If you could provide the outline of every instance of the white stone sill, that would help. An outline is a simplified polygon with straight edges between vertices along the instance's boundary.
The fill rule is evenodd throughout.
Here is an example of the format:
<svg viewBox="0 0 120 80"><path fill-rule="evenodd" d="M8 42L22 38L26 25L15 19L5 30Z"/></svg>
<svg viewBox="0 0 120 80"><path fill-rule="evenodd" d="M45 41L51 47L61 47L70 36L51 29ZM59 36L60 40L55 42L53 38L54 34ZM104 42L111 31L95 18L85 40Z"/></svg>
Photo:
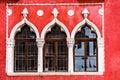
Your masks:
<svg viewBox="0 0 120 80"><path fill-rule="evenodd" d="M16 72L12 73L7 73L8 76L60 76L58 75L63 76L76 75L103 75L103 72L40 72L42 73L34 72Z"/></svg>

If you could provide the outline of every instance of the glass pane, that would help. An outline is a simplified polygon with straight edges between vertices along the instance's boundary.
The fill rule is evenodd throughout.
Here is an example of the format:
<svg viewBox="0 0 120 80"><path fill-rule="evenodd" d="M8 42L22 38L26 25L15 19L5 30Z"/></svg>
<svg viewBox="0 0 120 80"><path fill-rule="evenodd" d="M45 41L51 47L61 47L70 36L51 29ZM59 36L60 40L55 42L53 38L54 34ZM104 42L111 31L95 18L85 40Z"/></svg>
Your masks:
<svg viewBox="0 0 120 80"><path fill-rule="evenodd" d="M75 57L75 71L84 71L85 70L84 63L84 58L82 57Z"/></svg>
<svg viewBox="0 0 120 80"><path fill-rule="evenodd" d="M65 57L59 57L58 60L58 70L67 70L67 58Z"/></svg>
<svg viewBox="0 0 120 80"><path fill-rule="evenodd" d="M54 42L46 42L45 45L45 55L54 55L55 53L54 46Z"/></svg>
<svg viewBox="0 0 120 80"><path fill-rule="evenodd" d="M81 30L81 31L76 34L76 38L97 38L97 36L95 32L93 32L91 28L86 25L87 26L84 26Z"/></svg>
<svg viewBox="0 0 120 80"><path fill-rule="evenodd" d="M29 42L28 45L28 55L37 55L37 51L38 53L37 48L36 42Z"/></svg>
<svg viewBox="0 0 120 80"><path fill-rule="evenodd" d="M25 57L16 57L16 72L17 70L20 71L18 70L25 71L26 70Z"/></svg>
<svg viewBox="0 0 120 80"><path fill-rule="evenodd" d="M87 46L86 44L87 48L87 55L90 56L95 56L96 54L96 50L97 52L96 48L97 44L96 46L96 42L92 41L91 42L87 42Z"/></svg>
<svg viewBox="0 0 120 80"><path fill-rule="evenodd" d="M87 62L87 71L96 71L97 70L96 65L96 57L88 57Z"/></svg>
<svg viewBox="0 0 120 80"><path fill-rule="evenodd" d="M49 32L46 34L46 38L66 38L67 37L65 33L61 31L61 28L56 25L51 29L51 32Z"/></svg>
<svg viewBox="0 0 120 80"><path fill-rule="evenodd" d="M58 55L67 55L67 46L66 42L58 42Z"/></svg>
<svg viewBox="0 0 120 80"><path fill-rule="evenodd" d="M32 56L28 57L28 70L37 70L37 57L35 56L30 57Z"/></svg>
<svg viewBox="0 0 120 80"><path fill-rule="evenodd" d="M84 56L84 42L76 42L75 45L75 56Z"/></svg>
<svg viewBox="0 0 120 80"><path fill-rule="evenodd" d="M16 42L16 46L15 46L16 48L15 53L16 51L16 55L25 55L25 43L23 42Z"/></svg>
<svg viewBox="0 0 120 80"><path fill-rule="evenodd" d="M55 66L54 68L55 63L54 60L55 62L54 57L46 57L46 62L45 67L45 71L51 71L55 70Z"/></svg>
<svg viewBox="0 0 120 80"><path fill-rule="evenodd" d="M16 38L24 38L27 39L25 38L35 39L36 37L35 33L31 31L29 26L26 25L22 27L20 31L20 32L17 33L15 37Z"/></svg>

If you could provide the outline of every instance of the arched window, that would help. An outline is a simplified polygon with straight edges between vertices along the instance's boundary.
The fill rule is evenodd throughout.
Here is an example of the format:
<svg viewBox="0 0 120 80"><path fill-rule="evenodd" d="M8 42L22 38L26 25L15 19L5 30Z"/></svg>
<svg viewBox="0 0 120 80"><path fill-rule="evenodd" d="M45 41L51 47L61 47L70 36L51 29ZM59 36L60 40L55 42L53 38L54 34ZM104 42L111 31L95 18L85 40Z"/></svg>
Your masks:
<svg viewBox="0 0 120 80"><path fill-rule="evenodd" d="M97 40L97 36L95 32L93 31L92 30L88 25L85 25L85 26L81 28L81 30L76 33L75 38L74 53L74 71L88 72L92 72L90 71L94 72L98 71L98 55Z"/></svg>
<svg viewBox="0 0 120 80"><path fill-rule="evenodd" d="M34 32L33 33L31 28L30 30L30 27L28 25L24 25L19 32L17 32L15 36L15 40L14 55L14 71L17 72L33 72L35 71L36 73L37 69L37 62L38 52L36 42L36 36Z"/></svg>
<svg viewBox="0 0 120 80"><path fill-rule="evenodd" d="M56 72L67 71L68 69L68 51L66 41L66 37L67 37L65 33L63 32L62 32L61 28L57 25L55 25L51 30L51 31L47 33L45 39L44 52L43 57L44 55L43 70L45 72L52 71Z"/></svg>

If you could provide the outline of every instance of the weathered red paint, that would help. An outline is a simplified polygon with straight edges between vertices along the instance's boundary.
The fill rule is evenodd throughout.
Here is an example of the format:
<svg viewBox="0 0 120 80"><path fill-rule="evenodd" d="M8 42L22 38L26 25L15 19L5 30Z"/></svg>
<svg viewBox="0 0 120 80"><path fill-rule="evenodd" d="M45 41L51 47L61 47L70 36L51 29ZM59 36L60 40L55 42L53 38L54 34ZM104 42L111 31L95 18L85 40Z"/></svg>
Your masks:
<svg viewBox="0 0 120 80"><path fill-rule="evenodd" d="M1 1L0 2L0 28L1 26L0 33L0 80L120 80L120 75L119 77L120 71L120 50L119 36L120 34L120 10L119 12L120 4L119 6L120 1L110 0L105 1L105 22L105 60L105 70L104 75L100 76L89 76L85 75L73 76L27 76L17 77L19 76L13 77L7 76L5 69L6 65L6 4L4 0L3 0ZM64 7L59 8L59 6L57 6L59 11L63 9L64 8L66 9L65 11L60 13L58 17L58 19L62 21L66 26L71 26L69 27L68 28L70 32L71 32L74 27L78 22L82 20L82 18L81 13L80 13L76 11L77 14L74 15L79 18L76 18L68 17L66 13L65 15L64 12L68 9L72 9L71 8L76 10L78 6L74 7L62 6ZM41 17L28 15L28 19L35 25L36 25L40 32L42 31L43 27L53 19L52 15L51 17L50 15L49 20L47 17L49 16L50 12L54 7L55 6L50 6L48 7L51 8L44 13L48 12L49 14L45 14L41 19ZM16 0L15 3L65 3L74 3L79 2L76 0L60 0L56 1L52 0L20 0L18 1ZM17 6L18 8L14 8L13 11L14 16L10 16L12 17L8 18L13 20L9 22L9 28L10 26L9 32L9 34L13 26L21 20L22 20L21 11L22 11L24 7L21 7ZM101 31L101 24L99 25L100 24L96 20L98 20L100 20L99 17L100 19L99 15L92 13L92 10L94 13L94 9L88 6L88 10L91 10L91 14L90 13L89 19L99 26L98 27ZM36 11L28 6L29 12L33 14L31 15L36 15L36 13L32 13L31 11L31 10ZM93 20L92 16L95 16L95 20ZM40 23L36 23L36 18L39 22ZM44 21L46 22L40 22L43 21L43 18L45 18ZM99 6L95 8L95 9L99 8ZM83 9L84 8L79 9L82 11ZM35 17L35 19L33 19L34 17ZM72 21L75 20L75 22ZM66 19L61 19L64 18ZM17 9L19 8L19 10ZM16 17L15 15L16 13Z"/></svg>

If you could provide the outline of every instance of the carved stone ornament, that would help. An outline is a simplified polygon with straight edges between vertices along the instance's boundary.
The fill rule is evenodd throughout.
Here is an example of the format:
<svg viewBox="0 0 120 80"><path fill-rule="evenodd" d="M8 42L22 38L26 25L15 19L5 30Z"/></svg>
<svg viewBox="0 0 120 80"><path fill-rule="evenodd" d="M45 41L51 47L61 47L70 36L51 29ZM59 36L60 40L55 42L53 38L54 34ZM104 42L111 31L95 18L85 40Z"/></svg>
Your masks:
<svg viewBox="0 0 120 80"><path fill-rule="evenodd" d="M57 17L59 13L57 9L55 7L52 12L52 13L55 19L56 17L57 19Z"/></svg>
<svg viewBox="0 0 120 80"><path fill-rule="evenodd" d="M85 8L82 13L83 17L86 18L88 17L89 13L90 12L86 9L88 8Z"/></svg>
<svg viewBox="0 0 120 80"><path fill-rule="evenodd" d="M27 8L24 8L24 10L22 12L23 17L26 18L29 13L28 12Z"/></svg>
<svg viewBox="0 0 120 80"><path fill-rule="evenodd" d="M68 10L68 14L69 16L73 16L74 15L74 11L72 10Z"/></svg>
<svg viewBox="0 0 120 80"><path fill-rule="evenodd" d="M43 10L38 10L37 13L38 16L43 16L44 14Z"/></svg>
<svg viewBox="0 0 120 80"><path fill-rule="evenodd" d="M7 9L7 12L8 16L12 15L12 10L11 9Z"/></svg>
<svg viewBox="0 0 120 80"><path fill-rule="evenodd" d="M100 9L99 9L98 13L101 15L105 14L104 13L104 9L102 8Z"/></svg>

